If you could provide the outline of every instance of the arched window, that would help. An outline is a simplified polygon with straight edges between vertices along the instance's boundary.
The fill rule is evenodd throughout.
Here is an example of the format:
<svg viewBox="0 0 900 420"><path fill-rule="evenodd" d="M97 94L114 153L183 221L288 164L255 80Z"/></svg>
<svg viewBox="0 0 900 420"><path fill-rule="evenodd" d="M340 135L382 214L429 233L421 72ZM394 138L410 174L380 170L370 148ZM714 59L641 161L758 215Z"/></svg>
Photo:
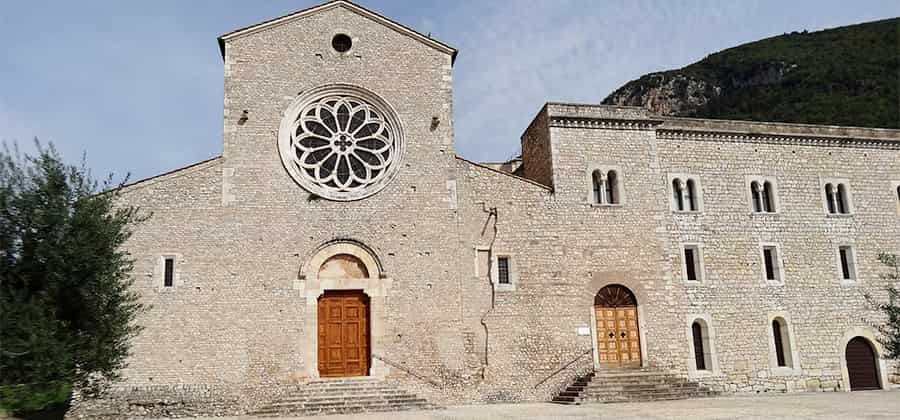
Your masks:
<svg viewBox="0 0 900 420"><path fill-rule="evenodd" d="M698 209L696 201L697 200L696 189L696 182L692 179L688 179L686 184L687 188L687 192L686 199L688 207L690 211L695 211Z"/></svg>
<svg viewBox="0 0 900 420"><path fill-rule="evenodd" d="M606 204L619 204L618 179L617 174L615 170L611 170L607 173L606 182Z"/></svg>
<svg viewBox="0 0 900 420"><path fill-rule="evenodd" d="M592 174L593 189L593 193L594 203L598 204L602 204L603 192L603 185L602 172L599 170L595 170Z"/></svg>
<svg viewBox="0 0 900 420"><path fill-rule="evenodd" d="M762 201L760 187L759 183L756 181L752 181L750 187L752 200L753 210L755 212L762 212Z"/></svg>
<svg viewBox="0 0 900 420"><path fill-rule="evenodd" d="M772 197L772 183L768 181L764 181L761 193L762 197L762 208L764 212L774 212L774 209Z"/></svg>
<svg viewBox="0 0 900 420"><path fill-rule="evenodd" d="M708 330L705 324L702 320L698 319L693 322L691 327L692 333L695 364L696 370L701 371L709 370L711 366Z"/></svg>
<svg viewBox="0 0 900 420"><path fill-rule="evenodd" d="M790 343L790 339L786 322L783 318L779 317L772 320L772 331L774 343L776 367L792 367L793 365Z"/></svg>
<svg viewBox="0 0 900 420"><path fill-rule="evenodd" d="M835 195L836 209L838 213L845 214L849 212L847 206L847 199L846 188L844 184L838 184L837 188L837 192Z"/></svg>
<svg viewBox="0 0 900 420"><path fill-rule="evenodd" d="M832 214L836 213L835 198L835 192L834 187L831 183L825 184L825 189L826 201L828 213Z"/></svg>
<svg viewBox="0 0 900 420"><path fill-rule="evenodd" d="M682 192L681 181L678 177L672 180L672 187L673 201L676 210L681 211L685 210L683 197Z"/></svg>

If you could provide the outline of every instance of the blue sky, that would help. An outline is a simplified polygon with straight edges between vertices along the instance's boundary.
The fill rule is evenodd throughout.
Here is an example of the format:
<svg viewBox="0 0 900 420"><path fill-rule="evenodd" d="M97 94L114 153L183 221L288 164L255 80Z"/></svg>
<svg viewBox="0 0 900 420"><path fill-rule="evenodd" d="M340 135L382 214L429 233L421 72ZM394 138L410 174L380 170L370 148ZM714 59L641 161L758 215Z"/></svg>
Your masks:
<svg viewBox="0 0 900 420"><path fill-rule="evenodd" d="M223 68L215 37L229 31L318 3L306 0L230 0L78 1L8 0L0 13L0 141L17 141L28 150L34 137L53 142L67 160L76 161L86 152L88 163L96 175L131 173L136 180L221 154ZM717 1L481 0L435 1L413 0L359 0L361 4L456 47L460 51L454 70L454 104L457 153L473 160L503 160L517 152L520 134L545 101L596 103L621 84L649 72L681 67L716 51L750 41L797 30L815 30L898 16L900 5L896 0Z"/></svg>

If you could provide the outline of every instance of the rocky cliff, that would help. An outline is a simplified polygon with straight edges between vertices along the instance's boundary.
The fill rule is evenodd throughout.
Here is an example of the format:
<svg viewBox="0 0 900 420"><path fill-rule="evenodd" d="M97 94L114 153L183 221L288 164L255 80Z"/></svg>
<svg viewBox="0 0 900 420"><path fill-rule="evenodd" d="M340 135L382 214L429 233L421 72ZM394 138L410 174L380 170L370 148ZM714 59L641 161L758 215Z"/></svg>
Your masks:
<svg viewBox="0 0 900 420"><path fill-rule="evenodd" d="M879 127L900 128L900 59L899 19L895 18L814 32L794 32L738 46L708 56L702 60L680 69L648 74L627 83L602 100L604 104L643 106L662 115Z"/></svg>

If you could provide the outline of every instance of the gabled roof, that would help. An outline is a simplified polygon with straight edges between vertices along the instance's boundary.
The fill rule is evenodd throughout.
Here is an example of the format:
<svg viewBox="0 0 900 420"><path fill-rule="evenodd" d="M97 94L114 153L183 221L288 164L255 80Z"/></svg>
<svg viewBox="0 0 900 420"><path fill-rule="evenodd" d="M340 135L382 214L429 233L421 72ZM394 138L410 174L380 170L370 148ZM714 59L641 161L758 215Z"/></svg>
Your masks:
<svg viewBox="0 0 900 420"><path fill-rule="evenodd" d="M225 53L224 45L226 41L234 39L272 27L306 17L311 15L338 7L342 7L361 16L368 18L385 26L419 41L440 51L451 54L451 62L455 61L457 50L449 45L422 34L406 26L375 12L355 4L347 0L333 0L322 4L300 10L275 18L229 32L218 37L218 41L221 53L224 59Z"/></svg>

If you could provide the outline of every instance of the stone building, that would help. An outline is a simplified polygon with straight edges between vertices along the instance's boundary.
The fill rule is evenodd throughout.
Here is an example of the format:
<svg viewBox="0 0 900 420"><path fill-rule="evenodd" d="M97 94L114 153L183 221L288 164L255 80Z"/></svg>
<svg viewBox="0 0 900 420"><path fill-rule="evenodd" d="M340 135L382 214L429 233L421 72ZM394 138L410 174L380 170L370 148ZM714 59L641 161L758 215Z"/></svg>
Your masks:
<svg viewBox="0 0 900 420"><path fill-rule="evenodd" d="M358 377L411 390L435 403L548 400L577 377L593 370L657 371L694 381L716 392L807 391L889 387L893 364L885 359L873 326L885 318L867 304L864 294L885 298L879 252L900 253L900 134L899 130L661 117L639 108L558 103L545 103L521 136L522 161L483 165L458 156L454 149L451 88L456 49L357 5L338 0L231 32L218 38L225 66L223 155L126 186L123 199L154 214L137 229L127 248L135 260L134 286L152 309L139 319L145 329L137 339L118 395L149 396L234 410L297 391L326 377Z"/></svg>

